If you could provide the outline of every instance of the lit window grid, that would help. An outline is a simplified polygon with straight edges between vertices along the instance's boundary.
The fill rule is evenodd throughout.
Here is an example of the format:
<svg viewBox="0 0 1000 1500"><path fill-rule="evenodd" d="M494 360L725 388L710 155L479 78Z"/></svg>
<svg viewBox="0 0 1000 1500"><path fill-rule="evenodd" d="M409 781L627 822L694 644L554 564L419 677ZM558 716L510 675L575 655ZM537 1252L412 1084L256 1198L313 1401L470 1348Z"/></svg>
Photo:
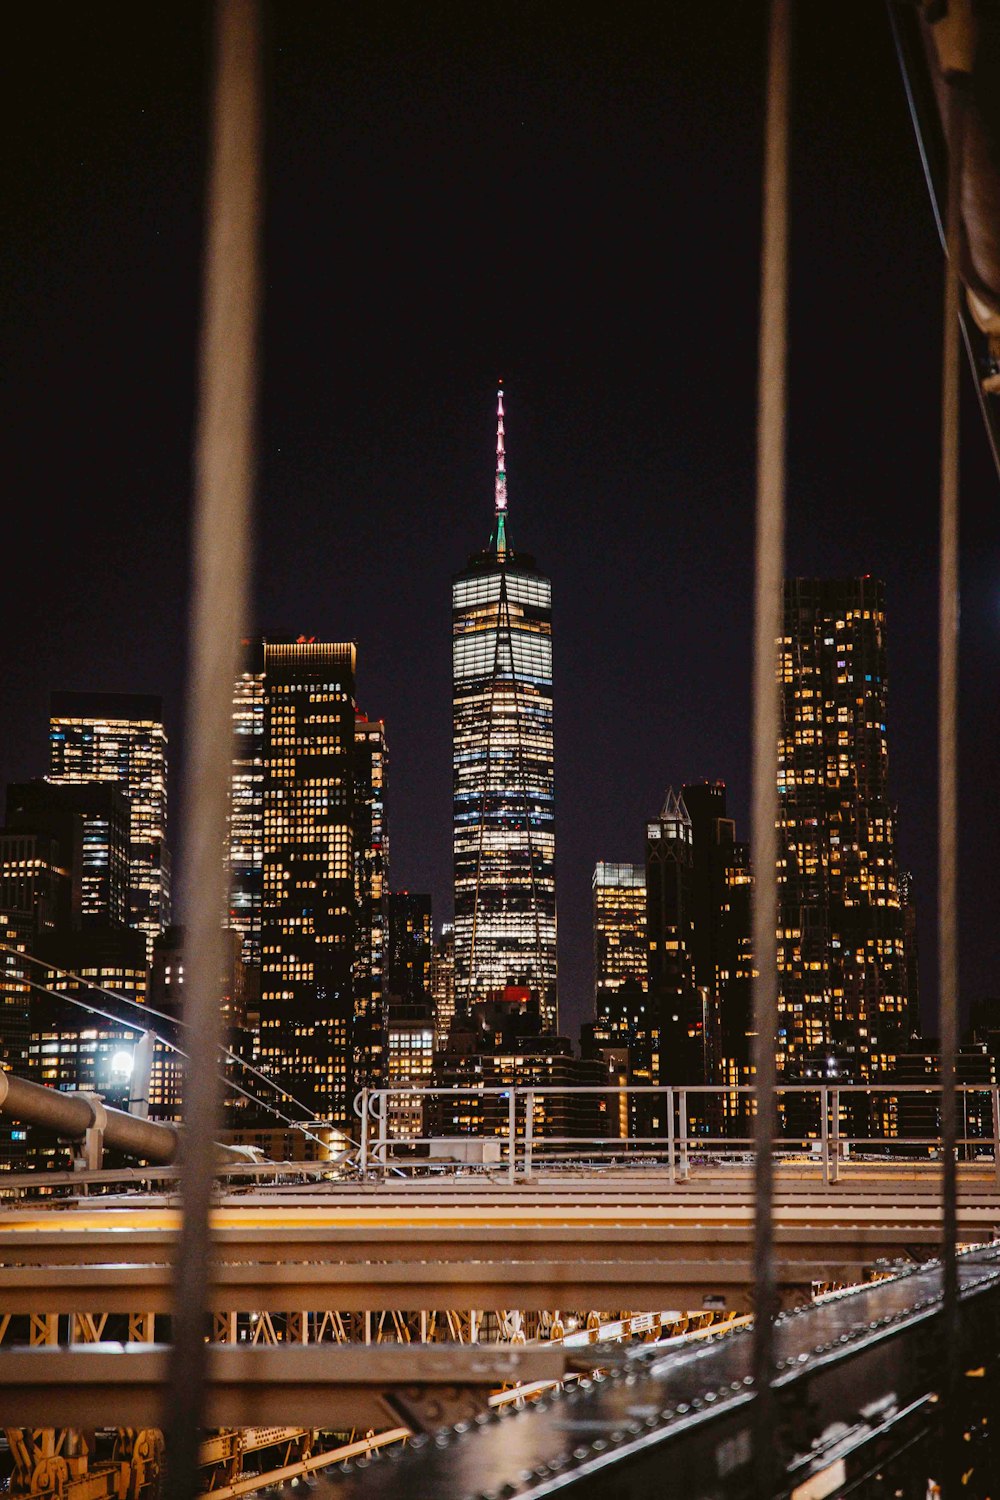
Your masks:
<svg viewBox="0 0 1000 1500"><path fill-rule="evenodd" d="M555 1025L556 945L552 712L551 585L539 576L497 567L456 579L453 590L455 949L456 989L465 1001L511 983L525 983L539 992L549 1025Z"/></svg>
<svg viewBox="0 0 1000 1500"><path fill-rule="evenodd" d="M261 1020L260 1059L305 1104L340 1125L349 1124L353 1068L350 1049L355 894L353 860L351 771L355 730L353 694L354 647L300 642L290 646L264 643L264 706L265 716Z"/></svg>
<svg viewBox="0 0 1000 1500"><path fill-rule="evenodd" d="M645 992L648 984L648 957L645 867L631 864L609 864L602 862L596 866L593 881L593 925L595 1009L600 1014L600 998L604 993L618 989L629 979L636 981Z"/></svg>
<svg viewBox="0 0 1000 1500"><path fill-rule="evenodd" d="M229 905L227 925L239 932L242 940L244 961L253 965L260 964L264 831L263 806L264 757L264 675L262 670L247 670L239 674L234 687L232 713L233 744L224 864L229 882Z"/></svg>
<svg viewBox="0 0 1000 1500"><path fill-rule="evenodd" d="M860 1079L870 1078L892 1061L907 1032L909 1012L893 810L888 801L884 609L849 603L860 587L857 581L846 585L819 585L826 595L807 599L807 624L798 619L798 602L786 597L786 633L779 643L778 676L782 695L783 729L779 742L778 791L781 799L779 881L782 909L780 940L782 1062L789 1065L811 1050L828 1049L846 1040L856 1051Z"/></svg>
<svg viewBox="0 0 1000 1500"><path fill-rule="evenodd" d="M56 783L80 783L98 780L117 782L129 798L129 925L146 933L147 955L151 962L153 941L170 921L170 885L167 852L167 737L163 724L155 721L57 716L50 720L50 780Z"/></svg>

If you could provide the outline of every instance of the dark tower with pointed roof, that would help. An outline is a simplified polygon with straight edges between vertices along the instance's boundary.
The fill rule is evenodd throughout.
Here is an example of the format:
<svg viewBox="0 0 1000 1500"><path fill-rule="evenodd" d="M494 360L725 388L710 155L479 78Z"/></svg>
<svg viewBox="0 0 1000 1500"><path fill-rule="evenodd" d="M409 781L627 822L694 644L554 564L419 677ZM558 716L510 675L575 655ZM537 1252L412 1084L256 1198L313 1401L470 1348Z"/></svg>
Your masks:
<svg viewBox="0 0 1000 1500"><path fill-rule="evenodd" d="M669 788L660 815L646 824L646 876L650 1011L658 1031L658 1044L654 1051L654 1076L660 1083L690 1086L706 1082L709 1069L707 1054L711 1021L705 1006L710 1003L696 985L693 945L694 863L692 822L683 798Z"/></svg>
<svg viewBox="0 0 1000 1500"><path fill-rule="evenodd" d="M551 585L530 556L511 547L508 525L503 389L498 394L494 521L490 542L453 580L454 842L456 1000L463 1006L513 986L526 986L537 994L547 1030L557 1028Z"/></svg>

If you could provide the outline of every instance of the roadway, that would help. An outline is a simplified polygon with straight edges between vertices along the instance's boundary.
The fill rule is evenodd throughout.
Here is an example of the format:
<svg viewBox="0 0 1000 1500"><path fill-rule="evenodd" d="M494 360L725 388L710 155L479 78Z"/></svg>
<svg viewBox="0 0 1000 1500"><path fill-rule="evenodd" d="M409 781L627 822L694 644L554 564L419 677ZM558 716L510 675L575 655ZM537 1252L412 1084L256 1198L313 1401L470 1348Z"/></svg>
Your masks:
<svg viewBox="0 0 1000 1500"><path fill-rule="evenodd" d="M748 1174L716 1172L673 1184L663 1172L607 1172L583 1174L555 1173L519 1183L476 1176L261 1187L221 1195L211 1218L216 1250L209 1304L216 1312L445 1310L709 1308L741 1313L752 1310L753 1204ZM168 1313L179 1216L168 1196L80 1197L0 1209L0 1306L7 1312ZM779 1173L774 1216L779 1285L787 1304L807 1300L815 1286L858 1282L881 1263L924 1259L935 1252L942 1229L936 1175L903 1165L895 1176L880 1166L829 1185L801 1170ZM1000 1198L993 1170L963 1172L958 1238L967 1244L991 1242L1000 1224Z"/></svg>

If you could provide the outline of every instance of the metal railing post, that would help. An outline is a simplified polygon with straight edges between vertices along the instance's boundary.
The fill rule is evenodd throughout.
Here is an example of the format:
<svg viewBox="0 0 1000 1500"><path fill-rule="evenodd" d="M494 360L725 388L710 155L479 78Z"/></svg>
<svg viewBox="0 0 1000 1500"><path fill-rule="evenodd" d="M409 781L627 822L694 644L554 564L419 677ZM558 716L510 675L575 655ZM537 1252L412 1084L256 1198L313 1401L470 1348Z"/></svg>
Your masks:
<svg viewBox="0 0 1000 1500"><path fill-rule="evenodd" d="M840 1091L837 1087L830 1092L832 1115L831 1125L832 1133L832 1150L830 1154L828 1183L835 1183L839 1181L841 1152L840 1135Z"/></svg>
<svg viewBox="0 0 1000 1500"><path fill-rule="evenodd" d="M680 1088L678 1096L678 1116L680 1171L680 1179L687 1182L689 1173L688 1150L688 1129L687 1092L686 1088Z"/></svg>
<svg viewBox="0 0 1000 1500"><path fill-rule="evenodd" d="M515 1181L516 1171L516 1088L512 1085L509 1092L508 1125L509 1147L508 1176L511 1182Z"/></svg>
<svg viewBox="0 0 1000 1500"><path fill-rule="evenodd" d="M368 1135L369 1131L368 1100L369 1091L366 1087L361 1090L360 1131L360 1149L359 1166L362 1177L367 1175L368 1159Z"/></svg>
<svg viewBox="0 0 1000 1500"><path fill-rule="evenodd" d="M676 1181L674 1128L674 1095L673 1088L668 1086L666 1098L667 1135L668 1149L668 1170L669 1182L673 1185Z"/></svg>
<svg viewBox="0 0 1000 1500"><path fill-rule="evenodd" d="M829 1089L824 1085L820 1091L820 1119L821 1141L821 1155L824 1186L830 1183L829 1123Z"/></svg>
<svg viewBox="0 0 1000 1500"><path fill-rule="evenodd" d="M376 1150L378 1162L384 1173L387 1169L388 1141L388 1091L380 1090L375 1092L378 1127Z"/></svg>
<svg viewBox="0 0 1000 1500"><path fill-rule="evenodd" d="M535 1096L533 1089L528 1089L525 1098L525 1118L523 1156L523 1169L525 1177L530 1177L532 1173L533 1129L534 1106Z"/></svg>

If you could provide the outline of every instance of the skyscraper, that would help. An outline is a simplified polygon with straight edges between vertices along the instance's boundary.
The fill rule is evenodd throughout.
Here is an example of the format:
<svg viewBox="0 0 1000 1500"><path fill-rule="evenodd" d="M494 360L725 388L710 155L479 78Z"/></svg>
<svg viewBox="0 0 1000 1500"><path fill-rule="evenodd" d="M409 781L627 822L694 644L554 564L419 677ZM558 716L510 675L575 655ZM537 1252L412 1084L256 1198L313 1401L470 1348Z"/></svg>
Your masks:
<svg viewBox="0 0 1000 1500"><path fill-rule="evenodd" d="M779 1065L787 1075L816 1072L863 1081L887 1073L916 1023L907 989L906 948L896 852L896 812L889 799L888 779L885 590L880 581L867 577L842 580L793 579L785 582L783 635L777 647L782 709L778 772L779 816Z"/></svg>
<svg viewBox="0 0 1000 1500"><path fill-rule="evenodd" d="M582 1056L603 1059L615 1084L645 1087L656 1081L653 1072L654 1055L658 1063L658 1023L654 1023L648 993L649 963L646 903L646 873L644 865L598 862L593 877L594 1021L586 1024L581 1034ZM618 1097L616 1127L619 1134L635 1136L648 1133L656 1113L648 1096L632 1094Z"/></svg>
<svg viewBox="0 0 1000 1500"><path fill-rule="evenodd" d="M228 926L241 935L244 962L258 972L261 959L261 925L263 892L264 768L264 645L260 639L243 642L243 660L234 687L232 712L233 742L225 860L229 884Z"/></svg>
<svg viewBox="0 0 1000 1500"><path fill-rule="evenodd" d="M62 863L71 873L71 899L67 927L127 926L129 879L129 803L118 783L107 781L56 784L40 778L29 782L8 784L6 798L6 833L33 832L46 834L58 841Z"/></svg>
<svg viewBox="0 0 1000 1500"><path fill-rule="evenodd" d="M453 580L454 856L456 995L463 1006L517 984L537 993L547 1029L557 1029L551 586L529 555L513 550L509 538L503 394L499 392L493 529L489 544Z"/></svg>
<svg viewBox="0 0 1000 1500"><path fill-rule="evenodd" d="M148 960L152 957L152 943L170 920L170 866L167 845L167 741L160 698L125 694L60 692L52 694L50 729L50 781L55 783L116 782L129 799L129 852L128 925L145 933Z"/></svg>
<svg viewBox="0 0 1000 1500"><path fill-rule="evenodd" d="M631 978L640 984L642 991L647 989L648 953L646 930L646 889L645 868L640 865L599 861L593 874L593 933L595 1014L600 1017L604 999Z"/></svg>
<svg viewBox="0 0 1000 1500"><path fill-rule="evenodd" d="M710 1081L736 1086L751 1083L750 1052L752 1029L752 932L751 909L752 880L749 845L736 839L735 821L727 816L726 785L720 781L685 784L682 795L692 823L693 861L691 946L697 986L712 997L709 1012L716 1026L709 1038ZM725 1099L725 1114L744 1117L746 1107L737 1095Z"/></svg>
<svg viewBox="0 0 1000 1500"><path fill-rule="evenodd" d="M430 988L433 1002L435 1027L435 1046L440 1049L446 1043L455 1014L455 985L454 924L445 922L433 949L430 962Z"/></svg>
<svg viewBox="0 0 1000 1500"><path fill-rule="evenodd" d="M430 967L433 945L432 899L429 894L399 891L389 895L389 931L388 990L395 999L406 1001L423 1000L430 990Z"/></svg>
<svg viewBox="0 0 1000 1500"><path fill-rule="evenodd" d="M384 722L356 715L354 741L353 854L355 889L354 986L354 1058L356 1084L376 1087L384 1081L386 1061L386 999L389 940L389 897L388 888L389 846L386 807L388 756Z"/></svg>
<svg viewBox="0 0 1000 1500"><path fill-rule="evenodd" d="M301 638L293 643L264 643L264 722L262 968L260 1057L263 1065L299 1102L337 1125L351 1121L352 970L354 957L353 764L355 736L354 672L356 654L354 644L323 644Z"/></svg>
<svg viewBox="0 0 1000 1500"><path fill-rule="evenodd" d="M704 994L697 988L693 955L694 863L692 822L682 796L677 796L670 788L659 816L646 824L646 887L650 1009L658 1035L658 1067L654 1060L654 1075L659 1082L670 1084L699 1084L707 1081L709 1027Z"/></svg>

